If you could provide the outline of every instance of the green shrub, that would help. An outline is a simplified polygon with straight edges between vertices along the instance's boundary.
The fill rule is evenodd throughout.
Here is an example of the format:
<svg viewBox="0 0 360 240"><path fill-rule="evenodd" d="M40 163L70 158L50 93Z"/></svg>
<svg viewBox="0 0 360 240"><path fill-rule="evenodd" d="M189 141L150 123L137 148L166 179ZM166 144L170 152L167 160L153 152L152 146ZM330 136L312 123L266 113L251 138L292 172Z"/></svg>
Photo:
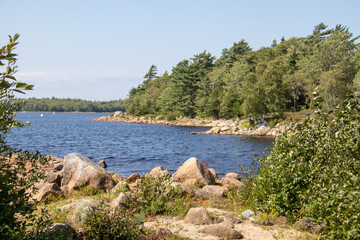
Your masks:
<svg viewBox="0 0 360 240"><path fill-rule="evenodd" d="M129 202L131 208L136 208L140 212L151 215L163 214L176 215L184 215L185 211L185 215L189 207L185 202L184 197L181 193L181 189L176 189L171 186L172 181L170 177L171 176L164 175L157 177L142 178L137 189Z"/></svg>
<svg viewBox="0 0 360 240"><path fill-rule="evenodd" d="M316 221L327 223L324 232L329 238L340 239L360 239L360 186L359 182L360 172L360 125L359 121L360 109L355 103L348 101L337 108L331 113L327 114L321 111L320 102L317 98L315 105L318 109L313 117L308 117L303 124L299 124L276 141L269 154L260 160L261 167L258 172L252 193L258 207L269 212L274 212L279 215L285 215L290 220L296 220L302 217L313 217Z"/></svg>
<svg viewBox="0 0 360 240"><path fill-rule="evenodd" d="M94 209L97 204L98 203L94 200L87 199L83 199L78 202L77 202L74 210L72 215L74 216L75 220L75 221L83 223L87 221L89 217L93 214L92 210L94 210Z"/></svg>
<svg viewBox="0 0 360 240"><path fill-rule="evenodd" d="M16 119L15 112L20 109L21 104L11 101L14 97L14 92L18 92L22 93L26 90L31 90L33 86L25 83L18 82L13 75L17 72L16 60L16 56L13 52L17 44L18 34L13 37L9 36L9 42L6 46L0 47L0 67L5 67L0 74L0 239L24 239L29 233L25 231L37 224L34 214L36 208L34 202L32 202L29 190L35 191L34 187L34 183L45 177L40 166L49 160L45 157L41 156L38 152L32 153L32 152L15 149L8 145L5 138L10 132L13 127L21 127L29 124L27 123L22 124Z"/></svg>
<svg viewBox="0 0 360 240"><path fill-rule="evenodd" d="M240 121L240 127L244 129L246 128L250 128L253 127L249 120L244 120Z"/></svg>
<svg viewBox="0 0 360 240"><path fill-rule="evenodd" d="M86 233L86 239L103 240L111 239L124 240L131 240L144 239L141 237L143 234L141 227L142 223L133 213L123 209L117 209L116 211L112 211L102 206L93 207L93 208L90 212L89 216L86 220L86 224L87 228Z"/></svg>
<svg viewBox="0 0 360 240"><path fill-rule="evenodd" d="M168 112L166 116L166 121L175 121L180 114L179 112L175 111L171 112Z"/></svg>

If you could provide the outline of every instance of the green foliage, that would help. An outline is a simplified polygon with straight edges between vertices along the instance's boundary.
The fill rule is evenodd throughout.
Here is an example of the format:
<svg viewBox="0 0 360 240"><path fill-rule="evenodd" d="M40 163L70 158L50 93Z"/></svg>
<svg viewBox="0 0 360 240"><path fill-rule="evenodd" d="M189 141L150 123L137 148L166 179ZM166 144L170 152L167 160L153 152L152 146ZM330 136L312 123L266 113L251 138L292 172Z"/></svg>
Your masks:
<svg viewBox="0 0 360 240"><path fill-rule="evenodd" d="M54 98L46 98L38 99L34 98L24 99L14 99L13 101L16 103L24 104L17 110L22 111L39 111L62 112L105 112L126 111L122 100L106 101L92 101L77 99L61 99L53 97Z"/></svg>
<svg viewBox="0 0 360 240"><path fill-rule="evenodd" d="M129 202L129 208L137 209L137 211L150 215L165 214L174 215L178 215L182 216L185 215L189 208L181 193L181 189L177 188L177 189L171 186L172 181L170 177L166 175L162 175L157 177L142 178L137 189Z"/></svg>
<svg viewBox="0 0 360 240"><path fill-rule="evenodd" d="M16 56L13 52L17 44L18 34L13 37L9 36L9 43L0 49L0 66L5 68L0 77L0 214L0 239L20 239L25 238L30 234L25 230L34 225L35 219L33 213L35 209L34 203L30 201L30 190L34 191L33 184L45 176L40 170L41 165L48 161L46 158L41 156L38 152L34 153L11 148L6 142L5 137L10 131L12 127L21 127L28 124L21 124L15 117L15 111L20 108L20 104L11 101L14 97L14 92L24 93L22 91L30 90L34 86L18 82L14 76L17 70L16 63Z"/></svg>
<svg viewBox="0 0 360 240"><path fill-rule="evenodd" d="M159 114L176 111L180 115L189 117L242 118L260 119L269 116L280 115L284 112L312 108L312 91L317 87L321 90L320 94L324 100L323 105L328 109L332 109L347 97L348 93L355 93L356 98L359 90L359 69L360 59L359 48L356 42L358 37L353 38L347 27L339 25L329 30L325 24L318 24L314 29L311 35L304 37L294 37L287 40L283 39L279 44L274 44L270 47L264 47L256 51L252 51L249 45L243 40L236 43L229 49L224 49L222 55L217 60L205 51L189 59L179 62L172 70L172 74L156 78L149 77L137 88L132 89L129 94L129 98L124 101L129 114L136 115ZM152 76L152 67L145 76Z"/></svg>
<svg viewBox="0 0 360 240"><path fill-rule="evenodd" d="M107 240L107 239L128 240L132 240L143 239L143 234L144 234L141 230L141 225L142 223L134 214L123 209L119 209L112 211L108 209L103 206L94 207L86 220L87 229L86 232L86 239Z"/></svg>
<svg viewBox="0 0 360 240"><path fill-rule="evenodd" d="M144 77L147 81L157 78L157 67L154 65L152 65L149 70L145 75Z"/></svg>
<svg viewBox="0 0 360 240"><path fill-rule="evenodd" d="M321 110L320 98L314 98L317 109L314 117L308 117L303 124L299 124L282 137L277 139L269 155L260 160L261 165L256 180L253 185L253 196L257 206L269 212L273 211L280 215L286 215L291 221L303 217L312 217L319 222L326 222L324 233L331 239L359 239L360 230L360 187L359 183L360 173L360 121L360 107L351 101L347 101L328 114Z"/></svg>

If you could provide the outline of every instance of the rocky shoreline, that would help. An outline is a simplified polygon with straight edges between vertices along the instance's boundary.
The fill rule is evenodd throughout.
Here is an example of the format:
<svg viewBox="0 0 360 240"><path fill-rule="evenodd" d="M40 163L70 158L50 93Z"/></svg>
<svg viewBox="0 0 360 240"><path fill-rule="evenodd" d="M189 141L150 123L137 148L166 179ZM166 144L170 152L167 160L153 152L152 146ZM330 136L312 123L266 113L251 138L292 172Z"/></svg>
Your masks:
<svg viewBox="0 0 360 240"><path fill-rule="evenodd" d="M219 134L238 135L261 136L273 136L271 137L281 136L283 132L289 128L288 124L281 123L277 123L274 127L270 127L266 121L261 122L253 123L248 120L226 120L222 119L216 120L206 119L202 119L176 118L176 120L170 121L165 120L158 118L130 116L123 114L119 116L108 116L92 119L95 121L117 121L129 123L146 124L172 125L177 126L204 127L210 127L212 128L204 132L191 132L191 134Z"/></svg>
<svg viewBox="0 0 360 240"><path fill-rule="evenodd" d="M177 216L171 218L159 215L144 222L143 227L154 231L158 239L166 239L170 236L175 235L187 239L219 240L227 236L231 239L257 239L272 240L281 235L281 239L302 239L301 236L309 236L300 231L306 230L301 225L296 226L297 230L287 224L286 218L281 216L269 216L264 218L264 213L255 213L250 210L242 209L241 204L233 210L221 208L206 207L205 202L212 202L219 205L231 200L231 192L238 191L243 185L237 173L228 173L222 178L218 177L215 170L208 168L201 162L193 157L185 161L172 175L160 165L144 175L133 174L126 178L106 170L106 164L103 160L96 164L86 157L78 153L65 155L64 159L52 156L45 169L46 178L34 186L39 190L33 198L41 203L49 199L61 199L61 196L74 196L77 192L85 188L103 190L107 196L104 203L114 211L125 206L138 192L144 181L165 181L160 184L169 184L170 188L182 191L182 195L189 195L194 199L189 210L186 214L185 218ZM61 231L69 232L79 237L87 234L80 227L81 218L75 217L98 205L102 201L86 197L82 199L68 199L66 204L54 203L57 214L65 214L70 220L72 215L76 220L54 224L45 231L49 234ZM315 224L314 229L318 231Z"/></svg>

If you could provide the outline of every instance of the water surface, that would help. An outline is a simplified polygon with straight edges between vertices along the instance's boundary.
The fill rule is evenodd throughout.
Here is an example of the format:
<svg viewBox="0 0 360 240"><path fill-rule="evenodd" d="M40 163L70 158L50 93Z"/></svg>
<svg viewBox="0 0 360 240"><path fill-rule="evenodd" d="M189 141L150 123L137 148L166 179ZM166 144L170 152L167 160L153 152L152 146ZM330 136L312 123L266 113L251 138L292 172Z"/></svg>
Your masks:
<svg viewBox="0 0 360 240"><path fill-rule="evenodd" d="M21 122L30 121L32 126L15 130L6 138L11 146L32 151L38 150L43 154L49 154L61 157L74 152L80 153L97 163L101 159L105 160L108 166L107 170L114 172L126 177L133 173L145 174L157 166L161 166L173 173L185 161L192 156L208 164L208 167L214 168L221 177L228 172L239 172L239 164L247 168L251 165L253 154L263 155L265 149L272 147L273 138L265 137L256 137L228 135L191 135L190 132L206 131L210 128L198 127L185 127L161 125L152 125L117 122L92 121L93 117L107 116L107 113L18 113L17 117Z"/></svg>

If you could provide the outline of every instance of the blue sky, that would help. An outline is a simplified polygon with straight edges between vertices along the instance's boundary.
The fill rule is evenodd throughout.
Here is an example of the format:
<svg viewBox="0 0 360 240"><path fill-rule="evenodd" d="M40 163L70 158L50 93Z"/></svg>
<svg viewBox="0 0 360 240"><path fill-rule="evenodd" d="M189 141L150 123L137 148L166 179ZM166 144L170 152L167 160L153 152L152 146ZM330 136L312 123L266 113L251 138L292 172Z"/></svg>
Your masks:
<svg viewBox="0 0 360 240"><path fill-rule="evenodd" d="M360 35L360 1L356 0L331 1L315 0L310 1L222 0L131 0L104 0L100 1L84 0L41 1L37 0L0 0L1 18L0 45L6 45L9 35L20 33L19 45L17 49L19 71L16 76L18 80L35 85L34 91L27 92L26 97L38 97L78 98L92 100L113 100L126 98L131 87L135 87L143 81L143 77L153 63L158 67L158 74L169 72L179 62L205 50L218 58L223 48L229 48L235 42L245 39L254 50L270 45L274 39L306 36L311 34L314 26L322 22L332 28L337 24L347 25L354 36Z"/></svg>

